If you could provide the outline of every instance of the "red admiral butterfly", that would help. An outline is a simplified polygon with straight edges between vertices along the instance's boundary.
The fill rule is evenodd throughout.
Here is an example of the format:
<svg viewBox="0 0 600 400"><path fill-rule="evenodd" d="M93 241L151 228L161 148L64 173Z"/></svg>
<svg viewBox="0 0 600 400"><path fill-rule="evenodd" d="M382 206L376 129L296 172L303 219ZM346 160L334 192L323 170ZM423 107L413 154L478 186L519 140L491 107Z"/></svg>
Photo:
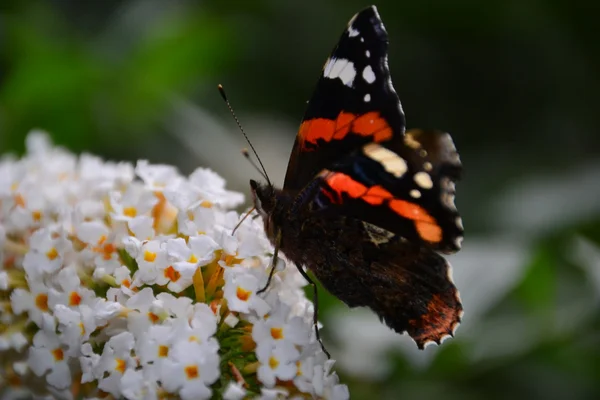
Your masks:
<svg viewBox="0 0 600 400"><path fill-rule="evenodd" d="M301 266L309 268L328 290L350 307L365 306L371 308L390 327L400 333L407 331L421 349L429 342L440 343L444 337L453 335L463 313L458 291L452 282L450 264L437 252L452 253L460 249L463 233L462 223L454 203L455 185L462 169L459 157L449 133L426 130L405 130L405 117L398 97L392 85L387 59L388 36L376 8L372 5L352 18L326 63L297 135L289 163L283 189L250 181L255 207L263 218L267 234L275 248L275 261L279 250L294 263L305 278L313 285L316 304L316 287Z"/></svg>

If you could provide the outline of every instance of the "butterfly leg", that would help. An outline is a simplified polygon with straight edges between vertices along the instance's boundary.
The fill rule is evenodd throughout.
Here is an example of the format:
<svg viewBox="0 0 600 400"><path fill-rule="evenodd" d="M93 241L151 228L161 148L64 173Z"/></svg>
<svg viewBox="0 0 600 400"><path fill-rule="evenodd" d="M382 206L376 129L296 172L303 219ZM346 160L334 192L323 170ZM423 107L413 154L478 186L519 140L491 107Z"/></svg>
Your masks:
<svg viewBox="0 0 600 400"><path fill-rule="evenodd" d="M264 287L255 293L260 294L264 292L269 286L276 268L278 259L278 253L280 245L281 237L281 231L278 232L276 244L272 261L271 266L272 266L270 271L269 274L267 282Z"/></svg>
<svg viewBox="0 0 600 400"><path fill-rule="evenodd" d="M318 326L318 308L319 310L318 301L318 291L317 286L314 282L302 267L297 264L295 264L296 267L305 280L313 287L313 298L314 308L313 321L316 337L323 351L327 356L328 360L331 358L330 353L326 349L320 337Z"/></svg>

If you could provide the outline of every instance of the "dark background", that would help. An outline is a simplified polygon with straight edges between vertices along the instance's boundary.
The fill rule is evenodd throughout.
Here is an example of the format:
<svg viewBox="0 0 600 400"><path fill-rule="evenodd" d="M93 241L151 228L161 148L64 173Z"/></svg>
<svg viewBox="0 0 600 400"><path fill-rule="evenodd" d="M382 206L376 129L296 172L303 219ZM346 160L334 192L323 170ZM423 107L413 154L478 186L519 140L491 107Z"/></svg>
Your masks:
<svg viewBox="0 0 600 400"><path fill-rule="evenodd" d="M488 399L521 398L598 398L600 394L600 51L599 6L593 1L525 0L385 1L376 2L390 36L390 68L407 117L408 127L439 128L452 133L465 167L465 177L458 187L457 202L467 228L463 251L450 258L465 305L465 321L454 340L418 353L409 338L391 333L368 312L349 310L330 296L323 301L324 332L344 382L349 384L353 398ZM25 134L33 128L46 129L56 143L76 152L91 152L113 160L147 159L154 163L176 164L185 175L198 166L209 166L227 179L230 187L248 194L247 180L258 177L238 151L246 145L215 88L222 83L273 180L281 185L295 132L322 66L349 18L369 3L344 0L310 1L75 0L33 1L3 0L0 6L0 152L23 153Z"/></svg>

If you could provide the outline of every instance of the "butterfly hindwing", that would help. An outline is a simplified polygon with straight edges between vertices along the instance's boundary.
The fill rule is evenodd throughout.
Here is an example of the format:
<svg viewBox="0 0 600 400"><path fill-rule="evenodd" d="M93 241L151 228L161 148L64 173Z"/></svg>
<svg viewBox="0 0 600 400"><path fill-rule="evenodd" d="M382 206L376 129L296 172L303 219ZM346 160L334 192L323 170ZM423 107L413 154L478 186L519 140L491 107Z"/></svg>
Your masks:
<svg viewBox="0 0 600 400"><path fill-rule="evenodd" d="M313 232L320 232L319 245L327 251L322 253L311 251L311 257L318 258L309 263L311 269L328 290L351 307L365 306L371 308L387 325L399 333L407 331L421 349L429 342L440 343L445 336L452 335L459 324L463 313L459 295L452 281L451 267L444 258L431 249L411 242L377 226L367 223L362 220L337 214L320 215L313 213L303 222ZM306 245L299 253L316 248Z"/></svg>
<svg viewBox="0 0 600 400"><path fill-rule="evenodd" d="M404 116L399 99L392 85L387 59L388 39L387 33L375 7L373 6L362 11L352 18L325 64L313 95L309 102L292 151L285 179L284 190L301 190L316 174L330 163L367 143L388 141L395 137L402 137L405 127Z"/></svg>

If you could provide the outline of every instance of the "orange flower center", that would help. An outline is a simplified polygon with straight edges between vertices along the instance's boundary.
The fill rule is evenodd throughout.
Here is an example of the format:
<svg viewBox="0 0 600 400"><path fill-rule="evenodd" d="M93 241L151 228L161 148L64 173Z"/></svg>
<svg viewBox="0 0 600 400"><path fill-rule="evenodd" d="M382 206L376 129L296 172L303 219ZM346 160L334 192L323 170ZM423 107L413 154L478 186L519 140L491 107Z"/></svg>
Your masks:
<svg viewBox="0 0 600 400"><path fill-rule="evenodd" d="M61 361L64 359L64 354L62 350L63 349L57 348L51 352L56 362Z"/></svg>
<svg viewBox="0 0 600 400"><path fill-rule="evenodd" d="M69 305L71 306L75 306L79 305L82 299L78 292L74 291L70 293L69 300Z"/></svg>
<svg viewBox="0 0 600 400"><path fill-rule="evenodd" d="M272 327L271 330L271 335L275 340L279 340L283 338L283 329L279 327Z"/></svg>
<svg viewBox="0 0 600 400"><path fill-rule="evenodd" d="M46 251L46 257L47 255L48 259L53 260L57 258L59 254L58 255L58 250L57 252L56 248L52 247L47 253Z"/></svg>
<svg viewBox="0 0 600 400"><path fill-rule="evenodd" d="M123 209L123 213L125 216L133 218L134 217L137 215L137 209L134 207L126 207Z"/></svg>
<svg viewBox="0 0 600 400"><path fill-rule="evenodd" d="M248 291L240 287L238 287L236 291L236 296L242 301L248 301L249 298L252 293L251 291Z"/></svg>
<svg viewBox="0 0 600 400"><path fill-rule="evenodd" d="M176 270L171 266L168 266L164 271L164 276L173 282L177 282L180 278L181 276L180 272Z"/></svg>
<svg viewBox="0 0 600 400"><path fill-rule="evenodd" d="M199 377L199 373L198 368L196 365L189 365L191 366L186 366L184 369L187 379L195 379Z"/></svg>
<svg viewBox="0 0 600 400"><path fill-rule="evenodd" d="M160 318L155 314L151 312L148 312L148 317L151 322L154 323L158 322Z"/></svg>
<svg viewBox="0 0 600 400"><path fill-rule="evenodd" d="M47 294L38 294L35 299L35 304L37 308L44 312L48 312L48 298Z"/></svg>
<svg viewBox="0 0 600 400"><path fill-rule="evenodd" d="M157 254L156 253L145 250L144 255L144 260L147 262L154 262L157 256Z"/></svg>

